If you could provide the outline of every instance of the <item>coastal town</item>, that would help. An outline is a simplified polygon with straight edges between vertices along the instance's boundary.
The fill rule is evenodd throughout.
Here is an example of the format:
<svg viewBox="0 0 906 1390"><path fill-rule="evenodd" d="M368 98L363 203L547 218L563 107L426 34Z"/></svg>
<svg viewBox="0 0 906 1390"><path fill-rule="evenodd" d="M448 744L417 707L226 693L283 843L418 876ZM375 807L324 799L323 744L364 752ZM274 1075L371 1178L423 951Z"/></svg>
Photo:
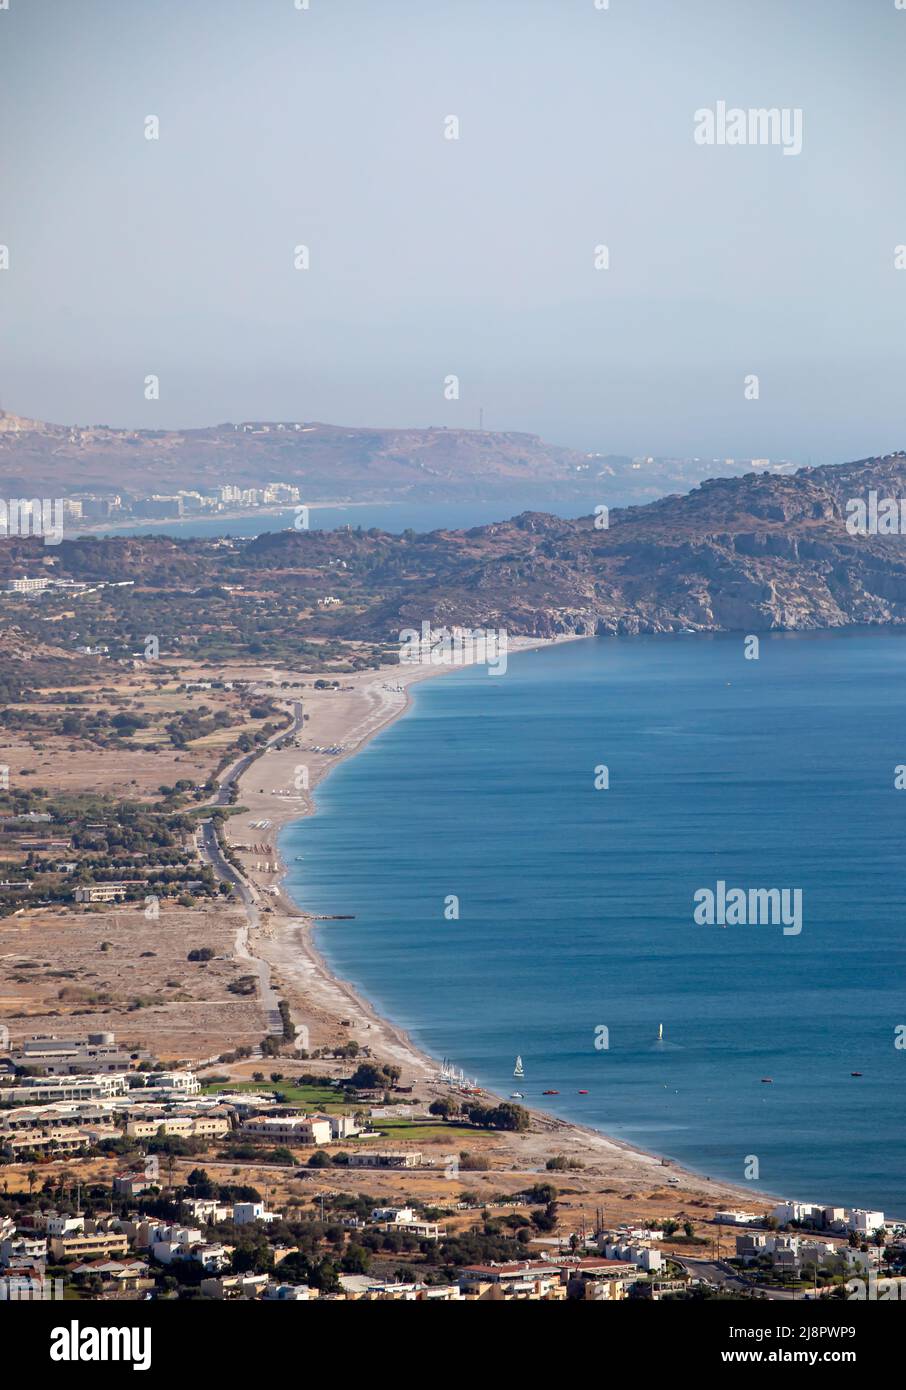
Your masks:
<svg viewBox="0 0 906 1390"><path fill-rule="evenodd" d="M64 632L70 649L36 649L25 680L9 686L0 729L0 948L5 984L0 1007L0 1170L3 1278L9 1298L385 1300L847 1300L863 1286L897 1298L904 1265L902 1226L881 1212L775 1203L755 1187L713 1179L562 1117L517 1071L519 1091L497 1097L422 1050L325 965L315 931L342 931L347 915L338 899L328 920L303 911L288 891L279 833L314 810L313 793L332 769L407 711L413 685L447 669L358 642L321 639L305 663L234 651L215 660L218 622L198 631L210 648L188 650L177 627L161 626L157 648L120 636L138 597L129 571L102 578L71 563L25 567L10 556L6 571L11 611L25 632ZM312 609L342 581L329 548L313 567ZM544 639L511 637L512 653L547 645Z"/></svg>
<svg viewBox="0 0 906 1390"><path fill-rule="evenodd" d="M153 492L147 495L128 496L118 491L74 493L62 499L64 527L78 535L80 522L95 526L101 523L124 525L133 522L221 518L225 521L232 517L269 509L287 509L301 503L300 489L296 484L272 481L255 487L246 487L229 482L198 489L179 488L170 493Z"/></svg>
<svg viewBox="0 0 906 1390"><path fill-rule="evenodd" d="M296 1060L226 1054L201 1067L169 1066L107 1032L77 1036L35 1035L7 1045L0 1056L0 1301L151 1299L510 1301L849 1297L860 1282L873 1281L880 1298L900 1298L906 1285L906 1227L879 1212L785 1202L757 1210L717 1209L701 1218L617 1222L604 1206L573 1215L569 1165L553 1158L520 1189L492 1168L485 1136L527 1128L529 1115L437 1072L425 1107L395 1070L363 1058ZM471 1151L444 1152L467 1141Z"/></svg>
<svg viewBox="0 0 906 1390"><path fill-rule="evenodd" d="M906 456L902 403L906 234L895 92L903 85L906 0L788 5L779 0L423 2L0 0L7 208L0 229L0 799L0 1367L67 1379L149 1371L234 1383L273 1374L272 1309L244 1314L237 1304L619 1304L616 1312L556 1322L558 1358L585 1353L622 1381L795 1365L886 1376L898 1360L896 1324L862 1305L906 1299L906 1207L899 1158L906 1023L899 874L906 790ZM517 1378L551 1345L550 1327L514 1316L503 1353ZM299 1375L338 1374L336 1342L290 1344ZM392 1360L436 1377L438 1339L412 1342L413 1316ZM370 1370L393 1313L349 1357ZM332 1315L360 1330L371 1314Z"/></svg>
<svg viewBox="0 0 906 1390"><path fill-rule="evenodd" d="M314 669L232 662L218 668L178 659L118 663L115 685L71 679L60 703L56 679L9 702L1 756L11 771L0 828L0 951L6 980L0 1034L0 1259L7 1298L138 1299L628 1300L848 1298L861 1280L900 1290L904 1229L882 1213L776 1204L755 1189L720 1182L556 1116L522 1079L510 1098L491 1095L453 1064L429 1057L325 966L312 937L318 924L287 895L278 838L283 825L312 811L312 793L329 771L407 709L412 684L442 671L427 664L356 670L348 654Z"/></svg>

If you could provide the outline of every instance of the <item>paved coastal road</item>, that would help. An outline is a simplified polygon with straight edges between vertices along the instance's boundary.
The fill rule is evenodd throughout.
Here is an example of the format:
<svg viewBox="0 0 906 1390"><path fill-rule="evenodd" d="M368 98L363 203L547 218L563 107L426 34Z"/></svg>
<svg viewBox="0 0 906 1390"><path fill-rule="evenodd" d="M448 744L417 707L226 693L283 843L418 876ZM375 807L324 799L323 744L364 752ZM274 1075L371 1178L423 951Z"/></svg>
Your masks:
<svg viewBox="0 0 906 1390"><path fill-rule="evenodd" d="M257 926L259 922L258 908L253 894L245 878L228 862L224 856L211 819L200 822L199 848L202 859L207 861L219 878L231 883L246 909L250 926Z"/></svg>
<svg viewBox="0 0 906 1390"><path fill-rule="evenodd" d="M235 945L237 956L249 963L250 971L258 977L259 995L266 1015L268 1032L279 1034L284 1030L279 1007L279 998L271 983L270 970L267 962L252 954L249 948L249 930L259 924L259 910L247 881L224 857L212 822L208 820L200 823L198 843L200 858L209 864L219 878L231 883L245 910L247 924L237 929Z"/></svg>
<svg viewBox="0 0 906 1390"><path fill-rule="evenodd" d="M699 1278L706 1283L720 1288L728 1292L753 1292L757 1286L744 1279L730 1265L712 1260L671 1255L671 1259L686 1269L689 1274ZM793 1290L759 1289L769 1300L794 1301L801 1299L801 1294Z"/></svg>
<svg viewBox="0 0 906 1390"><path fill-rule="evenodd" d="M279 997L271 984L269 963L250 953L249 944L249 930L259 925L260 919L258 904L248 881L224 856L211 819L199 823L198 846L201 859L209 864L218 877L232 885L245 910L247 924L236 932L236 952L239 957L248 961L251 972L258 977L259 993L266 1016L268 1032L282 1034L283 1024L279 1009ZM248 768L261 754L257 751L245 755L234 763L221 778L212 806L226 806L230 800L230 791ZM265 747L277 746L285 739L293 737L303 728L302 703L296 700L293 705L293 719L289 728L281 730L270 739Z"/></svg>
<svg viewBox="0 0 906 1390"><path fill-rule="evenodd" d="M228 768L220 779L217 792L211 804L215 806L223 806L229 804L231 790L255 760L260 757L264 749L259 749L244 755ZM267 749L278 746L286 739L294 737L302 731L304 724L302 701L293 701L292 714L292 722L288 728L280 730L270 738L263 747Z"/></svg>

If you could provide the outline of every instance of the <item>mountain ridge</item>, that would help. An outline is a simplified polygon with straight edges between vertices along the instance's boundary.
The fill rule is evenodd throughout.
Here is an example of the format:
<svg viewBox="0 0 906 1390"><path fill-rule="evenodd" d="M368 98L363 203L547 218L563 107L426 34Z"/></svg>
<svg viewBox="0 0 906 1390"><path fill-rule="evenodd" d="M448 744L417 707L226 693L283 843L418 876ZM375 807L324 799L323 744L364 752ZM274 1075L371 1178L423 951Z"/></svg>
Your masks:
<svg viewBox="0 0 906 1390"><path fill-rule="evenodd" d="M102 425L80 426L58 425L0 411L0 483L10 494L66 496L75 491L132 498L187 489L211 489L228 482L247 489L275 480L300 486L304 502L433 501L480 499L525 505L575 499L576 508L598 502L643 501L677 489L685 490L711 472L739 473L743 465L734 460L656 459L633 460L623 455L586 452L550 443L536 433L447 427L359 427L295 421L245 421L181 430L121 429Z"/></svg>
<svg viewBox="0 0 906 1390"><path fill-rule="evenodd" d="M593 515L570 520L534 510L486 526L397 535L378 530L280 531L233 541L147 537L66 540L52 548L33 540L10 541L0 557L0 574L51 573L81 581L134 579L136 587L104 601L141 615L144 605L166 601L187 614L203 595L207 623L240 628L257 642L271 625L305 639L393 643L402 629L421 625L491 627L522 635L744 630L804 630L860 624L906 624L906 542L902 535L853 534L847 525L847 503L873 489L882 495L906 497L906 455L900 453L778 476L760 473L708 480L689 493L613 511L605 528ZM192 640L188 615L180 628L183 647Z"/></svg>

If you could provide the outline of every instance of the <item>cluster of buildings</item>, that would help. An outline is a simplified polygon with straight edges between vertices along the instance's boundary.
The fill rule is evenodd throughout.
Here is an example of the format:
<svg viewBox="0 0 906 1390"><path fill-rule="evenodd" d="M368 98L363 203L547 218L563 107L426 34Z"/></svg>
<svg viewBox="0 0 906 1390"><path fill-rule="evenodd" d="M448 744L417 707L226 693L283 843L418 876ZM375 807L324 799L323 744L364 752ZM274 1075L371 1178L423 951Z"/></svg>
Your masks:
<svg viewBox="0 0 906 1390"><path fill-rule="evenodd" d="M35 1070L46 1076L112 1072L125 1072L142 1063L153 1063L155 1059L146 1051L138 1048L126 1050L116 1044L114 1033L109 1031L90 1033L84 1038L75 1039L59 1038L55 1035L37 1035L10 1046L0 1064L0 1071Z"/></svg>
<svg viewBox="0 0 906 1390"><path fill-rule="evenodd" d="M26 1155L87 1154L104 1143L130 1134L139 1139L165 1134L212 1139L229 1133L234 1126L229 1112L217 1106L215 1098L200 1096L198 1079L187 1071L157 1071L144 1074L145 1085L130 1086L125 1073L105 1073L43 1077L20 1077L14 1086L0 1086L0 1151L13 1159Z"/></svg>
<svg viewBox="0 0 906 1390"><path fill-rule="evenodd" d="M744 1267L756 1266L777 1275L788 1275L799 1279L805 1272L819 1281L821 1271L842 1273L847 1277L877 1277L888 1247L906 1254L906 1232L900 1223L886 1221L882 1211L785 1201L775 1206L769 1216L782 1227L797 1226L796 1230L746 1231L736 1236L736 1261ZM719 1212L714 1220L727 1224L755 1224L750 1213Z"/></svg>
<svg viewBox="0 0 906 1390"><path fill-rule="evenodd" d="M189 1263L204 1270L198 1289L202 1296L216 1300L331 1301L564 1301L568 1298L596 1301L620 1301L635 1293L655 1300L688 1287L694 1279L647 1274L630 1261L581 1254L464 1266L453 1281L440 1283L386 1281L366 1275L341 1274L339 1291L329 1292L279 1278L280 1263L292 1250L273 1246L275 1269L266 1273L231 1271L233 1247L198 1226L113 1217L87 1218L45 1212L17 1230L11 1221L0 1219L0 1302L7 1298L63 1296L48 1292L47 1263L64 1264L66 1281L88 1282L99 1291L121 1297L153 1290L159 1277L169 1272L178 1276L180 1264ZM249 1220L274 1220L260 1203L237 1203L233 1208L216 1205L216 1216L240 1225Z"/></svg>
<svg viewBox="0 0 906 1390"><path fill-rule="evenodd" d="M664 1256L658 1248L648 1243L634 1243L630 1240L608 1237L603 1238L600 1242L601 1253L609 1259L626 1262L650 1274L659 1274L664 1268Z"/></svg>
<svg viewBox="0 0 906 1390"><path fill-rule="evenodd" d="M64 1280L47 1278L47 1262L70 1261L67 1277L80 1285L86 1280L99 1281L101 1287L119 1297L154 1287L147 1260L129 1253L129 1242L126 1234L103 1220L90 1221L85 1218L50 1212L31 1216L19 1226L10 1218L0 1218L0 1301L64 1297Z"/></svg>
<svg viewBox="0 0 906 1390"><path fill-rule="evenodd" d="M876 1246L863 1251L841 1242L821 1240L813 1236L751 1232L736 1237L736 1259L745 1266L759 1263L768 1264L773 1271L799 1276L806 1266L819 1268L835 1261L842 1261L847 1273L860 1274L879 1269L882 1253Z"/></svg>
<svg viewBox="0 0 906 1390"><path fill-rule="evenodd" d="M94 522L113 520L140 519L169 520L195 515L214 515L225 510L290 505L300 502L300 490L296 485L273 481L258 487L244 488L230 483L203 489L179 489L171 493L154 493L139 498L126 498L118 494L78 494L63 500L64 520Z"/></svg>
<svg viewBox="0 0 906 1390"><path fill-rule="evenodd" d="M242 1122L241 1133L283 1145L291 1143L317 1146L358 1135L360 1130L350 1115L329 1115L284 1114L276 1115L266 1114L252 1115Z"/></svg>
<svg viewBox="0 0 906 1390"><path fill-rule="evenodd" d="M617 1301L627 1298L635 1287L655 1300L689 1286L688 1276L675 1279L646 1277L641 1269L629 1261L598 1256L573 1255L508 1263L477 1264L463 1267L455 1281L442 1284L382 1281L366 1275L340 1275L342 1291L326 1293L307 1286L281 1283L273 1274L228 1274L202 1280L199 1292L213 1299L325 1301L559 1301L577 1297L594 1301Z"/></svg>
<svg viewBox="0 0 906 1390"><path fill-rule="evenodd" d="M673 1278L651 1273L633 1260L616 1257L575 1254L547 1259L528 1259L519 1262L478 1264L463 1267L455 1283L445 1285L391 1284L370 1280L365 1276L341 1276L345 1292L327 1297L388 1301L563 1301L571 1297L592 1301L622 1301L635 1292L657 1301L665 1295L687 1288L691 1281L688 1276Z"/></svg>
<svg viewBox="0 0 906 1390"><path fill-rule="evenodd" d="M67 1278L77 1281L90 1277L119 1292L154 1288L155 1275L184 1263L199 1264L206 1274L218 1275L229 1269L235 1246L220 1241L203 1227L217 1221L231 1222L237 1226L280 1219L278 1213L268 1211L262 1201L210 1204L202 1225L146 1219L137 1213L125 1218L111 1214L93 1217L36 1211L18 1225L10 1218L0 1218L0 1300L9 1296L10 1286L44 1288L48 1262L65 1266ZM184 1203L191 1220L192 1207L203 1211L204 1202ZM275 1259L289 1252L277 1249Z"/></svg>
<svg viewBox="0 0 906 1390"><path fill-rule="evenodd" d="M37 1035L15 1043L7 1041L0 1055L0 1152L14 1159L22 1155L53 1155L86 1153L106 1141L124 1137L149 1138L163 1133L189 1137L217 1138L234 1128L233 1116L217 1104L216 1097L202 1096L198 1078L191 1070L163 1068L147 1050L118 1045L114 1033L105 1031L76 1038Z"/></svg>
<svg viewBox="0 0 906 1390"><path fill-rule="evenodd" d="M152 885L148 877L94 883L77 887L72 893L73 901L83 904L93 904L125 901L131 895L147 893ZM180 892L196 893L206 886L202 879L183 878L178 880L178 888ZM160 893L160 886L155 882L154 891Z"/></svg>
<svg viewBox="0 0 906 1390"><path fill-rule="evenodd" d="M421 1218L411 1206L400 1207L388 1206L373 1209L368 1220L357 1217L347 1217L342 1219L340 1225L355 1230L368 1228L394 1232L415 1238L435 1240L444 1238L447 1234L446 1227L440 1223Z"/></svg>
<svg viewBox="0 0 906 1390"><path fill-rule="evenodd" d="M80 597L95 593L107 588L133 587L136 581L97 581L93 583L49 576L32 576L24 575L11 578L6 584L5 593L31 595L55 592L68 597Z"/></svg>
<svg viewBox="0 0 906 1390"><path fill-rule="evenodd" d="M127 1137L142 1141L163 1137L217 1141L230 1135L284 1148L315 1148L357 1138L370 1141L348 1155L349 1166L374 1169L412 1169L424 1166L424 1153L414 1150L389 1150L371 1146L376 1132L359 1124L352 1113L308 1113L299 1107L284 1104L271 1092L220 1091L204 1094L197 1076L189 1069L164 1070L146 1050L121 1048L112 1032L98 1032L79 1038L34 1036L0 1050L0 1154L13 1159L25 1155L88 1154L106 1141ZM135 1195L152 1184L134 1174L120 1190L123 1195Z"/></svg>
<svg viewBox="0 0 906 1390"><path fill-rule="evenodd" d="M234 1245L219 1237L212 1228L228 1222L239 1228L254 1223L269 1224L282 1218L262 1201L224 1201L214 1197L193 1197L182 1200L179 1221L160 1220L135 1212L121 1218L109 1213L90 1218L79 1214L35 1211L20 1220L0 1217L0 1301L33 1290L36 1298L47 1287L47 1263L64 1267L66 1279L100 1281L100 1290L121 1296L155 1288L156 1277L168 1272L179 1276L179 1265L190 1264L204 1271L199 1292L210 1298L305 1300L319 1297L348 1298L406 1297L431 1298L443 1296L428 1286L389 1284L353 1275L342 1294L319 1294L317 1290L279 1280L277 1274L231 1273ZM512 1282L505 1267L486 1279L476 1279L476 1270L465 1270L454 1296L521 1297L547 1295L560 1281L555 1270L562 1262L526 1262L524 1268L533 1274ZM437 1223L420 1220L412 1208L375 1208L369 1220L348 1219L345 1225L395 1231L423 1239L439 1239L447 1232ZM153 1184L126 1173L113 1181L114 1194L131 1196ZM271 1245L276 1271L292 1247ZM585 1261L589 1268L603 1265L601 1261ZM603 1261L609 1271L615 1262ZM621 1265L620 1274L631 1272Z"/></svg>
<svg viewBox="0 0 906 1390"><path fill-rule="evenodd" d="M59 1101L111 1100L117 1097L128 1097L131 1103L140 1089L142 1097L168 1101L198 1095L201 1085L193 1072L182 1070L155 1070L145 1073L126 1072L122 1071L50 1076L17 1075L12 1086L0 1086L0 1103L14 1106Z"/></svg>
<svg viewBox="0 0 906 1390"><path fill-rule="evenodd" d="M866 1238L885 1228L884 1212L879 1211L847 1208L789 1201L784 1201L773 1208L771 1215L780 1226L794 1223L841 1233L854 1232Z"/></svg>

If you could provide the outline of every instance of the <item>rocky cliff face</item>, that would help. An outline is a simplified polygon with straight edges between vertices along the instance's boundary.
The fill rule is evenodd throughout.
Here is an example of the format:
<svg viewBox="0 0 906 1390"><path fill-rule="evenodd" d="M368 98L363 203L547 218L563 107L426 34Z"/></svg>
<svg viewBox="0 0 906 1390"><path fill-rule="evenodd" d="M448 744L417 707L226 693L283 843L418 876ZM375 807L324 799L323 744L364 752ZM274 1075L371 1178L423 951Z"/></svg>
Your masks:
<svg viewBox="0 0 906 1390"><path fill-rule="evenodd" d="M847 527L847 504L853 499L906 497L906 455L897 455L783 476L756 474L708 481L691 493L613 512L603 530L592 516L570 521L536 511L474 530L398 536L376 531L278 532L245 542L177 541L158 537L67 542L55 549L55 572L81 579L138 578L139 585L129 602L140 609L140 594L156 591L190 605L198 594L219 593L222 606L210 620L220 628L254 600L264 622L278 619L300 636L395 641L401 629L422 624L504 628L513 635L831 628L852 624L906 623L906 539L900 534L852 534ZM9 541L0 565L2 573L43 572L46 556L38 543ZM324 607L324 595L340 600Z"/></svg>
<svg viewBox="0 0 906 1390"><path fill-rule="evenodd" d="M906 542L902 535L851 534L847 527L847 503L875 491L880 497L906 498L906 456L901 454L781 477L760 474L706 482L692 493L612 513L607 529L597 529L592 517L570 522L546 515L525 514L506 523L436 538L433 572L411 580L400 600L362 614L365 623L416 619L501 626L522 634L667 632L681 630L727 630L804 629L906 621Z"/></svg>

